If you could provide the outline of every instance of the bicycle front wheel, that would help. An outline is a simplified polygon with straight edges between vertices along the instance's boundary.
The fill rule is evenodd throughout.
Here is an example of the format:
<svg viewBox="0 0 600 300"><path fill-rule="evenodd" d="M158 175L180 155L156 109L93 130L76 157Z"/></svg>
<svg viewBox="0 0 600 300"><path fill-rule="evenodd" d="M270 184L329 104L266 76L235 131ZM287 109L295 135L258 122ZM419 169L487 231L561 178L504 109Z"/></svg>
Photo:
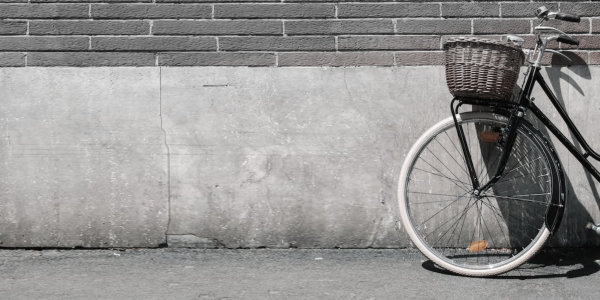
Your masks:
<svg viewBox="0 0 600 300"><path fill-rule="evenodd" d="M406 157L400 176L398 191L400 213L404 227L413 242L423 254L440 266L455 273L471 276L487 276L499 274L513 269L530 259L544 244L550 233L545 224L546 211L551 204L555 186L560 186L554 165L556 161L543 141L544 137L528 123L524 122L517 130L516 140L501 178L489 189L479 195L475 195L453 119L449 118L438 123L419 138ZM462 127L480 184L488 182L496 173L505 140L504 131L507 125L507 117L485 112L473 112L457 115L458 123Z"/></svg>

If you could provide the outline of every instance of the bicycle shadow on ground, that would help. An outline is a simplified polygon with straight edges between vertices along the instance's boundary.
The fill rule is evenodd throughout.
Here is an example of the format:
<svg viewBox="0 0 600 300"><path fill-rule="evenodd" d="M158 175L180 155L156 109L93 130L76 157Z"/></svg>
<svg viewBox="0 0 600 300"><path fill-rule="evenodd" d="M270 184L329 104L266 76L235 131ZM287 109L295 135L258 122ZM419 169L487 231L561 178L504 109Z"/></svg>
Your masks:
<svg viewBox="0 0 600 300"><path fill-rule="evenodd" d="M600 248L550 248L543 250L528 262L514 270L497 276L487 277L490 279L512 279L525 280L538 279L561 278L575 278L587 276L594 274L600 271ZM422 263L423 268L429 271L441 274L462 277L468 277L447 271L436 265L432 261L428 260Z"/></svg>

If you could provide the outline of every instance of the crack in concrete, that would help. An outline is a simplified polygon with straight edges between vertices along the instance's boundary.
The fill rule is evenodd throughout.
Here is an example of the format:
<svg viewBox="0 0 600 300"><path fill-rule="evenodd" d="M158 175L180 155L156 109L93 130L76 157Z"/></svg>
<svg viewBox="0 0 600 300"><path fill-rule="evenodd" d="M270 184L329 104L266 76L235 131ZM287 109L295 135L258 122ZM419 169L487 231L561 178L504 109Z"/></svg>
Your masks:
<svg viewBox="0 0 600 300"><path fill-rule="evenodd" d="M171 224L171 154L170 149L167 138L167 133L163 123L163 110L162 87L162 68L158 66L159 72L159 110L160 124L160 128L164 135L164 144L166 149L167 163L167 224L165 234L165 243L168 247L167 238Z"/></svg>
<svg viewBox="0 0 600 300"><path fill-rule="evenodd" d="M191 240L185 241L186 239L175 242L175 247L192 248L197 248L196 246L200 244L204 245L199 248L222 249L238 249L235 247L226 245L225 243L217 238L209 237L198 236L197 234L191 233L185 233L183 234L168 234L167 237L173 237L192 238Z"/></svg>

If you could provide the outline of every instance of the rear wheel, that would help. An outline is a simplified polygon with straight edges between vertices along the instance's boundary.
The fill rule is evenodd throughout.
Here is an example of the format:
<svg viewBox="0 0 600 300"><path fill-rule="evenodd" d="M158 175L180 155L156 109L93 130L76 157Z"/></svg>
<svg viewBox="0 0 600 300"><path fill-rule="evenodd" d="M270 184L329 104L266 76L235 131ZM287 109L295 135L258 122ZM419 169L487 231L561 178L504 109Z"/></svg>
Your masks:
<svg viewBox="0 0 600 300"><path fill-rule="evenodd" d="M443 268L461 274L472 276L489 276L509 271L530 259L543 245L550 234L545 222L547 211L557 193L556 187L560 185L556 169L556 162L542 135L525 122L518 128L516 140L501 178L488 190L476 196L469 176L453 119L449 118L438 123L419 138L408 154L401 171L398 190L400 212L403 224L412 241L424 255ZM458 121L463 130L480 184L488 182L497 170L505 138L503 130L507 124L507 117L484 112L457 114Z"/></svg>

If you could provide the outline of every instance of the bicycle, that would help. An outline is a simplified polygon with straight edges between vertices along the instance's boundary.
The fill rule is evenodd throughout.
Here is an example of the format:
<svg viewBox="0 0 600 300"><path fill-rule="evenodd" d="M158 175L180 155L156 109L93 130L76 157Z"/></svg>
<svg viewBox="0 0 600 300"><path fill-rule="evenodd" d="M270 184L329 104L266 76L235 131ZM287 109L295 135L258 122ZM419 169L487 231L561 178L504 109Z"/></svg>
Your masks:
<svg viewBox="0 0 600 300"><path fill-rule="evenodd" d="M510 100L459 96L455 95L451 103L452 116L439 122L424 133L408 152L400 173L398 188L398 198L402 223L411 240L423 254L445 270L468 276L491 276L509 271L528 261L541 249L550 235L556 232L565 209L565 175L555 149L546 136L525 119L526 112L531 112L600 183L600 173L588 160L589 156L600 161L600 155L590 147L541 75L542 55L547 52L565 54L547 48L548 42L555 40L569 45L579 45L578 41L560 30L542 24L551 19L579 23L580 17L559 12L552 12L541 6L535 13L539 23L535 28L536 47L526 54L521 51L524 59L527 55L528 68L517 97ZM531 95L536 83L540 86L585 152L580 152L536 105ZM525 40L515 36L508 36L507 43L520 47ZM472 112L459 111L466 104L472 105ZM588 224L588 228L600 231L596 225ZM511 89L517 84L514 78Z"/></svg>

